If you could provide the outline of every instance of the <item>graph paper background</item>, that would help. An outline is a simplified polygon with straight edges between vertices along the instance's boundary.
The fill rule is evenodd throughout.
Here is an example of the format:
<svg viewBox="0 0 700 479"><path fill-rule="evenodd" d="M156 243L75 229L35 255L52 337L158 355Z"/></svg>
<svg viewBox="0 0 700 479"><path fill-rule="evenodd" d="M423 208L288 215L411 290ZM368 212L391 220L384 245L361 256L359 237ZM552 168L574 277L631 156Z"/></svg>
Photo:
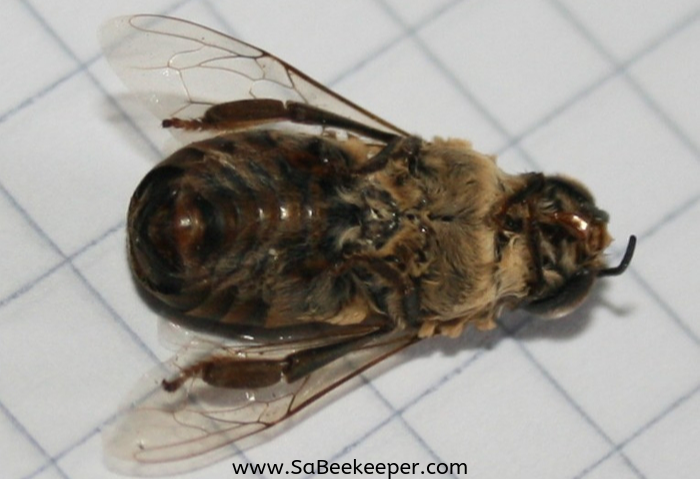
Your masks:
<svg viewBox="0 0 700 479"><path fill-rule="evenodd" d="M381 462L467 462L471 478L692 478L700 472L700 278L700 2L696 0L548 0L430 1L384 0L271 2L190 0L67 2L5 0L0 18L0 476L7 479L92 478L113 476L103 466L99 431L140 375L171 354L158 343L156 316L137 295L125 259L124 217L129 197L139 180L160 158L169 138L149 115L135 106L102 57L96 39L96 28L109 17L131 13L166 13L228 32L273 52L391 122L417 134L469 137L480 151L498 153L500 166L509 171L565 172L589 185L610 215L618 258L628 235L636 232L640 241L634 263L626 275L601 283L584 309L560 322L534 321L522 313L508 316L497 331L486 334L470 331L458 340L438 339L418 345L357 379L346 393L291 430L236 460L252 462L306 460ZM232 474L229 460L186 477L224 478Z"/></svg>

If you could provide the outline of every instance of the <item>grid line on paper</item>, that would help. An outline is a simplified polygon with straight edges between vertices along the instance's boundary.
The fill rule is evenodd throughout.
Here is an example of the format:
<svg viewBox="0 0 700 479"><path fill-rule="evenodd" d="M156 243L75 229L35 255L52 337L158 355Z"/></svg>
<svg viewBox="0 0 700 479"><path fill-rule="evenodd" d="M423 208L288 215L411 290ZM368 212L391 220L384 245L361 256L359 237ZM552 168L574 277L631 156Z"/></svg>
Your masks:
<svg viewBox="0 0 700 479"><path fill-rule="evenodd" d="M664 300L660 294L639 274L634 270L629 270L636 280L647 293L659 306L684 335L694 342L696 346L700 347L700 338L691 330L686 322L673 308L668 302Z"/></svg>
<svg viewBox="0 0 700 479"><path fill-rule="evenodd" d="M61 477L67 479L69 478L56 461L41 445L36 439L21 423L4 404L0 397L0 414L4 415L19 434L23 436L29 443L42 457L47 458L46 464L42 467L42 471L47 468L51 467L56 470Z"/></svg>
<svg viewBox="0 0 700 479"><path fill-rule="evenodd" d="M432 384L423 390L401 407L395 409L385 398L384 400L392 409L392 413L387 416L384 420L377 423L363 435L347 445L342 449L328 458L329 462L333 462L354 450L363 442L385 427L397 418L401 420L403 425L409 425L402 417L404 413L427 397L436 392L445 384L464 371L485 354L486 350L479 350L463 362L439 378ZM427 444L421 437L421 443L434 457L438 457ZM415 430L411 427L410 431L415 435ZM367 382L363 374L363 381ZM306 478L314 476L306 476Z"/></svg>
<svg viewBox="0 0 700 479"><path fill-rule="evenodd" d="M392 7L381 0L375 0L400 27L402 34L335 78L334 82L341 80L366 63L372 61L406 38L417 43L423 53L440 73L457 88L470 103L498 130L508 139L506 149L515 146L534 167L535 160L519 147L520 142L543 124L567 110L611 78L619 74L625 75L631 89L675 136L678 142L690 150L696 159L700 159L700 149L657 103L627 72L629 66L666 41L682 29L695 23L700 15L699 9L667 31L658 41L625 61L619 62L608 52L603 43L589 32L570 10L559 1L550 0L551 6L579 29L600 54L614 64L615 72L593 83L520 134L511 134L491 111L451 73L448 67L440 62L416 33L428 23L448 11L461 1L454 1L436 11L414 26L409 26L402 22ZM10 200L11 204L49 246L63 258L44 272L0 301L1 308L65 265L69 265L93 297L120 323L131 332L132 339L149 353L153 354L135 332L131 331L111 305L74 264L75 259L122 227L123 223L115 226L69 255L61 251L58 246L6 189L0 181L0 191ZM92 57L83 64L53 30L30 2L22 1L42 27L51 34L56 42L79 66L34 95L26 98L0 116L0 124L28 106L40 101L58 86L85 72L99 91L133 128L135 133L157 153L158 149L135 127L128 116L89 71L89 67L100 57ZM589 424L614 446L609 453L575 477L583 477L616 453L621 453L625 446L643 434L699 391L698 386L627 438L616 445L596 423L590 420ZM389 401L370 385L371 389L393 411L388 418L366 433L369 435L422 400L426 396L440 389L443 384L460 373L480 357L483 351L479 351L468 360L455 368L432 386L424 391L402 408L394 408ZM57 459L66 455L96 433L97 428L77 443L71 445L54 458L48 454L6 407L0 397L0 410L11 422L48 460L45 465L27 478L33 478L48 467L54 467L62 477L69 478L57 463ZM631 270L636 281L644 287L656 303L699 345L699 340L660 294L649 285L638 272ZM549 371L537 362L522 343L517 342L529 359L583 418L591 419L576 403L575 398L552 379ZM695 196L692 200L680 205L643 235L652 235L668 221L684 213L698 202L699 197ZM357 442L346 447L334 457L340 457L368 437L363 435ZM643 477L640 471L623 454L626 464L635 475ZM440 457L424 441L421 445L434 457ZM178 9L183 3L192 3L187 0L173 6ZM214 8L210 2L205 2L210 8Z"/></svg>
<svg viewBox="0 0 700 479"><path fill-rule="evenodd" d="M41 238L47 243L49 247L62 257L63 261L40 277L43 279L64 265L69 265L72 272L89 292L94 296L97 301L127 333L136 344L141 344L145 352L156 362L155 356L136 333L132 330L113 308L72 262L71 258L65 255L49 236L15 200L0 182L0 190L11 202L14 208L18 211L37 234ZM63 477L69 478L58 466L57 461L63 454L67 454L76 445L70 445L68 449L55 457L47 453L45 449L39 446L39 442L3 404L0 397L0 404L4 413L11 421L19 433L26 437L29 442L37 446L37 450L47 459L46 463L25 478L32 478L44 471L47 467L54 466ZM32 288L31 286L24 289L22 293ZM84 249L88 249L89 244Z"/></svg>
<svg viewBox="0 0 700 479"><path fill-rule="evenodd" d="M554 377L531 353L525 345L520 341L515 340L518 348L527 359L565 400L570 405L577 415L581 417L613 450L616 449L615 442L595 420L585 410L582 405L578 403L569 391L558 381ZM631 459L621 450L615 451L620 455L625 464L631 471L636 476L641 479L645 477L635 465Z"/></svg>
<svg viewBox="0 0 700 479"><path fill-rule="evenodd" d="M624 439L617 444L611 450L596 461L592 463L572 479L582 479L584 478L602 464L645 433L671 413L700 392L700 383L691 390L687 393L680 396L671 404L657 415L641 426L628 437Z"/></svg>
<svg viewBox="0 0 700 479"><path fill-rule="evenodd" d="M677 207L672 211L671 211L663 217L648 229L640 234L640 237L644 238L648 238L652 237L670 223L681 217L694 207L700 202L700 192L688 200Z"/></svg>
<svg viewBox="0 0 700 479"><path fill-rule="evenodd" d="M512 138L512 134L506 127L497 117L467 86L463 84L451 70L437 57L419 35L415 34L419 32L425 25L414 27L414 34L411 35L411 39L425 57L447 82L455 88L465 100L475 108L488 122L492 127L506 138ZM393 10L393 9L382 0L374 0L385 9L395 22L403 28L407 29L408 27ZM537 165L534 159L525 151L516 144L516 148L525 160L533 169L537 169Z"/></svg>
<svg viewBox="0 0 700 479"><path fill-rule="evenodd" d="M548 0L560 14L578 30L582 35L598 52L603 58L614 66L612 70L594 81L564 102L554 108L546 115L534 122L531 126L516 134L507 136L509 140L504 147L498 150L498 154L520 143L525 138L556 118L584 99L611 80L622 76L634 86L635 92L657 115L660 119L691 153L700 160L700 150L687 136L674 121L670 119L636 81L627 73L630 67L641 60L681 32L695 23L700 16L700 8L691 15L683 18L678 22L670 27L627 58L620 61L614 57L594 35L586 29L571 11L562 4L560 0Z"/></svg>
<svg viewBox="0 0 700 479"><path fill-rule="evenodd" d="M0 114L0 125L15 115L37 102L60 86L66 82L71 80L83 71L83 67L81 66L70 71L32 95L23 99L14 106Z"/></svg>
<svg viewBox="0 0 700 479"><path fill-rule="evenodd" d="M109 229L99 237L88 242L71 255L66 255L25 209L21 207L17 201L0 182L0 191L7 197L11 204L44 242L63 259L58 263L36 278L18 289L0 303L0 308L25 293L37 283L65 265L69 265L73 273L104 309L108 312L133 340L137 344L156 362L155 356L136 333L130 328L114 309L74 264L73 260L117 230L119 225ZM81 73L86 73L93 83L111 103L114 109L120 113L138 135L142 135L142 139L157 153L158 148L143 135L111 96L106 93L89 71L88 67L99 58L99 54L82 64L73 53L28 1L21 1L22 5L26 8L45 31L49 32L56 42L79 66L36 94L22 101L2 116L3 121L39 100L63 83L72 79ZM53 457L42 448L37 440L11 413L2 403L0 397L0 406L19 432L28 439L48 461L26 477L30 479L41 473L48 467L54 467L62 477L68 478L65 472L57 465L57 459L68 453L78 445L97 432L97 428L76 444L71 445L65 450Z"/></svg>
<svg viewBox="0 0 700 479"><path fill-rule="evenodd" d="M140 338L119 315L116 311L73 263L71 258L64 252L61 249L45 231L2 185L0 186L18 211L25 219L30 226L46 243L53 250L70 265L71 270L86 288L130 337L132 337L136 344L140 344L143 350L155 361L156 357ZM48 32L55 38L60 47L66 51L70 57L77 61L78 60L70 49L60 39L40 15L28 2L23 2L30 12L42 26ZM126 113L119 107L116 106L116 102L103 90L101 86L98 86L101 92L110 99L115 109L126 117ZM85 70L87 74L92 80L95 85L99 85L95 78L90 74L89 70ZM157 152L157 147L150 142L147 137L143 136L144 141L150 144L150 145ZM136 131L139 129L128 119L127 119ZM144 135L140 131L139 135Z"/></svg>
<svg viewBox="0 0 700 479"><path fill-rule="evenodd" d="M657 36L627 58L623 59L616 59L607 51L602 43L590 34L572 12L563 5L560 0L547 0L552 3L567 20L573 23L577 29L581 29L584 37L591 43L595 45L601 55L616 66L614 69L592 82L585 88L581 89L578 93L551 110L548 114L534 122L531 126L512 136L510 141L498 151L499 154L519 143L525 138L533 134L541 127L552 121L578 103L582 101L610 81L623 75L634 65L681 32L695 23L700 15L700 8L689 17L685 17ZM668 126L678 135L685 137L684 142L689 150L695 153L696 157L700 158L697 154L697 149L691 141L671 122Z"/></svg>
<svg viewBox="0 0 700 479"><path fill-rule="evenodd" d="M52 266L34 278L28 281L12 292L5 297L0 299L0 308L23 295L33 288L42 281L64 266L71 263L77 258L91 249L113 234L121 230L125 226L125 221L120 221L118 224L110 228L97 237L91 240L74 252L58 261ZM10 201L14 202L14 198L10 196L0 183L0 190Z"/></svg>
<svg viewBox="0 0 700 479"><path fill-rule="evenodd" d="M23 110L50 93L67 81L71 80L78 75L85 72L89 72L89 68L102 57L101 52L84 61L80 61L75 55L48 24L32 4L30 0L19 0L23 6L42 26L45 31L49 32L54 40L68 55L76 63L76 67L39 90L25 98L14 106L4 112L0 113L0 124ZM180 0L173 3L169 8L162 12L163 16L181 7L194 0ZM129 116L118 108L118 102L109 96L105 95L111 103L118 113L122 115L125 121L130 122ZM158 148L151 143L155 152L159 153ZM134 126L132 121L135 132L140 133L140 130ZM90 76L95 82L94 77Z"/></svg>
<svg viewBox="0 0 700 479"><path fill-rule="evenodd" d="M54 40L57 45L79 66L77 72L83 71L90 81L99 91L109 104L127 124L140 140L149 146L155 156L159 155L160 152L157 146L139 129L119 103L104 88L88 68L90 64L100 58L101 53L82 64L80 60L65 42L47 22L43 16L35 9L28 0L24 0L23 4L31 15Z"/></svg>
<svg viewBox="0 0 700 479"><path fill-rule="evenodd" d="M630 88L654 113L661 121L693 155L696 159L700 160L700 149L685 133L680 127L628 72L630 64L640 59L643 55L635 57L633 61L619 63L612 53L583 25L569 9L564 6L560 0L548 0L555 8L598 52L602 57L615 66L615 70L620 72L627 82ZM694 12L682 20L678 25L674 25L664 37L664 41L676 35L685 28L694 24L700 17L700 7ZM643 52L646 54L654 49L659 43L654 42Z"/></svg>
<svg viewBox="0 0 700 479"><path fill-rule="evenodd" d="M393 9L382 0L374 0L400 28L400 33L397 37L381 46L360 61L350 66L329 81L329 85L334 85L341 82L344 79L367 64L374 61L402 42L407 38L415 39L416 33L448 13L466 0L453 0L435 9L413 26L403 23L398 17Z"/></svg>

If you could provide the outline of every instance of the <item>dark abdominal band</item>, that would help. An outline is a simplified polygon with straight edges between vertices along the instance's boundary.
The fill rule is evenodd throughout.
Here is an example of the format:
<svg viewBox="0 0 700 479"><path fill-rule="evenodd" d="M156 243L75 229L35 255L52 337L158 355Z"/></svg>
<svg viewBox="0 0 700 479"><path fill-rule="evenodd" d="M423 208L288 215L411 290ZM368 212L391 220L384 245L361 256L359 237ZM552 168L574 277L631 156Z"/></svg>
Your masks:
<svg viewBox="0 0 700 479"><path fill-rule="evenodd" d="M262 301L265 280L284 283L272 277L279 274L295 283L307 284L310 292L319 276L326 275L333 265L342 259L338 246L338 236L351 226L358 224L360 213L356 206L345 204L338 196L338 190L353 183L344 175L349 159L346 152L332 143L319 138L261 132L252 132L208 140L176 152L147 175L135 192L129 212L130 249L133 272L143 285L169 304L185 312L203 302L217 303L220 314L239 301ZM345 289L349 287L346 280L340 279L330 287ZM256 310L265 310L262 304Z"/></svg>

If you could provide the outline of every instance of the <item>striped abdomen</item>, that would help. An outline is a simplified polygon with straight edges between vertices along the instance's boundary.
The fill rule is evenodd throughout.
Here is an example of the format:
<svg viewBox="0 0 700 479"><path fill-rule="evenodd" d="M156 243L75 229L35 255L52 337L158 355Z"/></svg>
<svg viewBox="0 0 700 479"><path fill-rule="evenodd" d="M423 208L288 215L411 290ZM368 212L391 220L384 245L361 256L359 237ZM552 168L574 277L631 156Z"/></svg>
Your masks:
<svg viewBox="0 0 700 479"><path fill-rule="evenodd" d="M316 137L267 131L231 134L191 145L177 152L153 169L143 180L133 196L128 217L129 249L132 269L143 286L168 305L194 316L239 323L274 325L295 318L326 316L341 307L351 294L352 285L345 276L332 274L333 266L342 259L338 237L360 221L358 208L339 200L338 189L351 187L352 181L346 173L354 160L350 153L333 142ZM316 295L330 298L320 302Z"/></svg>

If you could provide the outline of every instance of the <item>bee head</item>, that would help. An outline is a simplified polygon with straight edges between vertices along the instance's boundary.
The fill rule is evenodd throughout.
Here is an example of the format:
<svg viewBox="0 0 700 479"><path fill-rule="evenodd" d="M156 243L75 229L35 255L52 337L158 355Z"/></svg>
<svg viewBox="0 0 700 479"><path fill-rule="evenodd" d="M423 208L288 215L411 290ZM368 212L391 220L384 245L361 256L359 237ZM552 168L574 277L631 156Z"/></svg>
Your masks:
<svg viewBox="0 0 700 479"><path fill-rule="evenodd" d="M607 230L608 216L606 212L597 208L590 192L581 184L571 179L558 176L546 177L540 174L527 175L525 186L509 198L502 207L499 218L504 232L514 231L524 238L530 258L529 264L528 293L520 306L528 311L543 317L556 318L566 315L578 307L588 294L597 277L618 275L624 272L631 261L636 243L634 235L630 238L625 255L618 266L609 268L605 265L604 252L612 240Z"/></svg>

